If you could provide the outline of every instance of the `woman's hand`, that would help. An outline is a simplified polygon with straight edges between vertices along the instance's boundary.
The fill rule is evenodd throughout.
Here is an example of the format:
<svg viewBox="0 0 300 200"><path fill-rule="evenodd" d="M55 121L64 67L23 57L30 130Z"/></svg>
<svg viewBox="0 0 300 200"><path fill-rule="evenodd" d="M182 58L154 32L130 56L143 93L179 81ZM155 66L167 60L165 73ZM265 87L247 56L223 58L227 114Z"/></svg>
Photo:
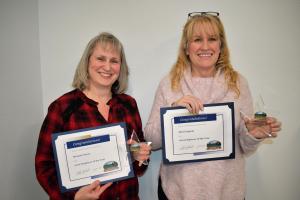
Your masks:
<svg viewBox="0 0 300 200"><path fill-rule="evenodd" d="M144 162L148 160L150 156L151 152L151 145L147 144L147 142L142 142L140 143L139 144L139 149L136 151L131 151L132 155L134 159L135 160L139 161L139 165L140 167L143 163ZM139 143L136 141L131 139L127 142L129 145Z"/></svg>
<svg viewBox="0 0 300 200"><path fill-rule="evenodd" d="M200 110L203 110L203 105L201 101L197 98L193 96L189 95L185 95L187 96L184 96L173 103L172 102L172 106L182 106L188 109L189 112L193 114L198 114Z"/></svg>
<svg viewBox="0 0 300 200"><path fill-rule="evenodd" d="M265 125L259 126L255 123L255 119L244 118L245 122L245 123L248 130L251 135L258 139L260 139L272 137L277 137L278 133L281 129L281 122L276 119L277 118L271 117L267 117Z"/></svg>
<svg viewBox="0 0 300 200"><path fill-rule="evenodd" d="M95 181L89 185L81 187L76 193L74 199L75 200L95 200L99 199L99 196L113 183L108 183L102 186L100 186L100 182L101 181L97 180Z"/></svg>

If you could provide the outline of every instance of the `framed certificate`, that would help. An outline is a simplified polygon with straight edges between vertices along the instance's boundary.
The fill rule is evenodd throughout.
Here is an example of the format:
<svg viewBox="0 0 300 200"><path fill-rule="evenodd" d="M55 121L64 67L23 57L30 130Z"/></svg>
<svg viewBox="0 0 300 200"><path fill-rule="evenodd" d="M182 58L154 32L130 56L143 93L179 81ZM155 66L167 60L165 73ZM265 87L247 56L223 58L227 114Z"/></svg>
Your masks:
<svg viewBox="0 0 300 200"><path fill-rule="evenodd" d="M103 183L126 179L134 176L132 168L131 156L128 153L126 123L118 123L102 126L59 133L52 134L52 142L58 178L60 188L62 192L77 188L91 183L95 180L99 180Z"/></svg>
<svg viewBox="0 0 300 200"><path fill-rule="evenodd" d="M204 106L204 110L196 115L192 115L185 107L165 107L160 109L161 117L161 126L163 139L162 143L163 147L163 160L165 164L205 161L223 159L231 159L235 158L235 135L234 112L234 102L227 102L229 103L205 104Z"/></svg>

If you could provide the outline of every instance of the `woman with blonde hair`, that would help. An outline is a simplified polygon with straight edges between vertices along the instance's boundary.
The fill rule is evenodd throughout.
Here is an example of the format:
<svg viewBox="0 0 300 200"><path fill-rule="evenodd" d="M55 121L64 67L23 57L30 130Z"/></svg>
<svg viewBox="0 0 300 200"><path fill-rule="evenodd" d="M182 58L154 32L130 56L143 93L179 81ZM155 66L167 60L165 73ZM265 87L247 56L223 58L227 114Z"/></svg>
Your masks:
<svg viewBox="0 0 300 200"><path fill-rule="evenodd" d="M140 141L144 141L141 119L136 102L134 98L124 93L127 87L128 77L128 68L123 47L120 41L113 35L109 33L101 33L90 40L77 67L74 77L73 84L74 90L63 95L50 104L47 115L41 128L35 160L36 174L38 180L40 184L48 194L50 199L61 200L73 199L78 200L107 199L134 200L138 200L138 176L142 175L148 166L140 164L148 159L151 148L143 143L138 151L132 153L134 174L133 178L118 181L100 186L99 180L95 181L89 185L73 191L62 193L59 189L53 152L52 153L51 135L55 133L94 127L114 123L125 122L128 134L135 132ZM130 142L135 142L131 139Z"/></svg>
<svg viewBox="0 0 300 200"><path fill-rule="evenodd" d="M178 57L176 62L168 75L162 79L157 90L150 116L144 131L146 140L152 141L152 149L160 149L162 146L162 139L160 119L160 108L170 106L182 106L188 109L190 113L197 114L203 110L203 104L229 102L234 102L235 114L235 159L175 164L161 164L160 172L158 193L159 199L186 200L243 200L245 197L245 155L249 153L254 152L262 140L267 137L276 137L278 132L281 128L281 123L274 118L268 117L267 122L270 128L270 135L266 134L258 128L252 128L248 125L249 121L245 122L240 115L240 111L252 117L253 113L252 99L247 81L241 74L234 70L230 63L228 46L226 40L224 28L217 12L198 12L189 14L189 18L184 27L180 44Z"/></svg>

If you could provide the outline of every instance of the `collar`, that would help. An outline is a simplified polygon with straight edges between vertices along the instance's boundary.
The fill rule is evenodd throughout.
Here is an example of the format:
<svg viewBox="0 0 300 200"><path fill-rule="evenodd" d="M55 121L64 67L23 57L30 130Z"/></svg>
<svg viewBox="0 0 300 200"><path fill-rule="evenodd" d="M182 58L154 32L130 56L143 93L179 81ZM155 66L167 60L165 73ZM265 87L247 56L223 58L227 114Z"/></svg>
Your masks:
<svg viewBox="0 0 300 200"><path fill-rule="evenodd" d="M75 89L75 95L79 98L85 103L92 105L96 105L97 106L98 104L99 103L87 97L81 90L77 89ZM107 103L107 105L111 105L110 106L119 102L120 100L120 95L118 94L113 93L112 96L112 97Z"/></svg>
<svg viewBox="0 0 300 200"><path fill-rule="evenodd" d="M224 74L220 71L222 70L217 70L216 74L214 75L212 85L208 90L210 90L210 95L207 100L207 102L202 102L205 103L210 103L217 102L223 99L226 95L228 91L227 87L227 83L226 83ZM184 95L192 95L197 97L201 97L201 91L198 91L195 87L192 81L192 77L191 68L189 65L184 72L183 77L181 80L181 85L182 91Z"/></svg>

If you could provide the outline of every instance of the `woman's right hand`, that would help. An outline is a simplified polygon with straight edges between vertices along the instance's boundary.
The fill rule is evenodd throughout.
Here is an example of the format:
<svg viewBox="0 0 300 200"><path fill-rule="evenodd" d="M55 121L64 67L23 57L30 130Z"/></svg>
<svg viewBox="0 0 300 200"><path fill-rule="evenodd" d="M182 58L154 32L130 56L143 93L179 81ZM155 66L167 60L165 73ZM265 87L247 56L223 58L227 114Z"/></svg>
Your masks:
<svg viewBox="0 0 300 200"><path fill-rule="evenodd" d="M188 109L189 112L193 114L199 114L199 111L202 110L203 110L203 103L197 97L189 95L186 95L176 101L172 103L172 106L182 106Z"/></svg>
<svg viewBox="0 0 300 200"><path fill-rule="evenodd" d="M91 185L84 186L77 191L75 195L74 200L95 200L99 199L100 195L113 183L108 183L102 186L100 186L100 182L101 181L97 180L90 184Z"/></svg>

